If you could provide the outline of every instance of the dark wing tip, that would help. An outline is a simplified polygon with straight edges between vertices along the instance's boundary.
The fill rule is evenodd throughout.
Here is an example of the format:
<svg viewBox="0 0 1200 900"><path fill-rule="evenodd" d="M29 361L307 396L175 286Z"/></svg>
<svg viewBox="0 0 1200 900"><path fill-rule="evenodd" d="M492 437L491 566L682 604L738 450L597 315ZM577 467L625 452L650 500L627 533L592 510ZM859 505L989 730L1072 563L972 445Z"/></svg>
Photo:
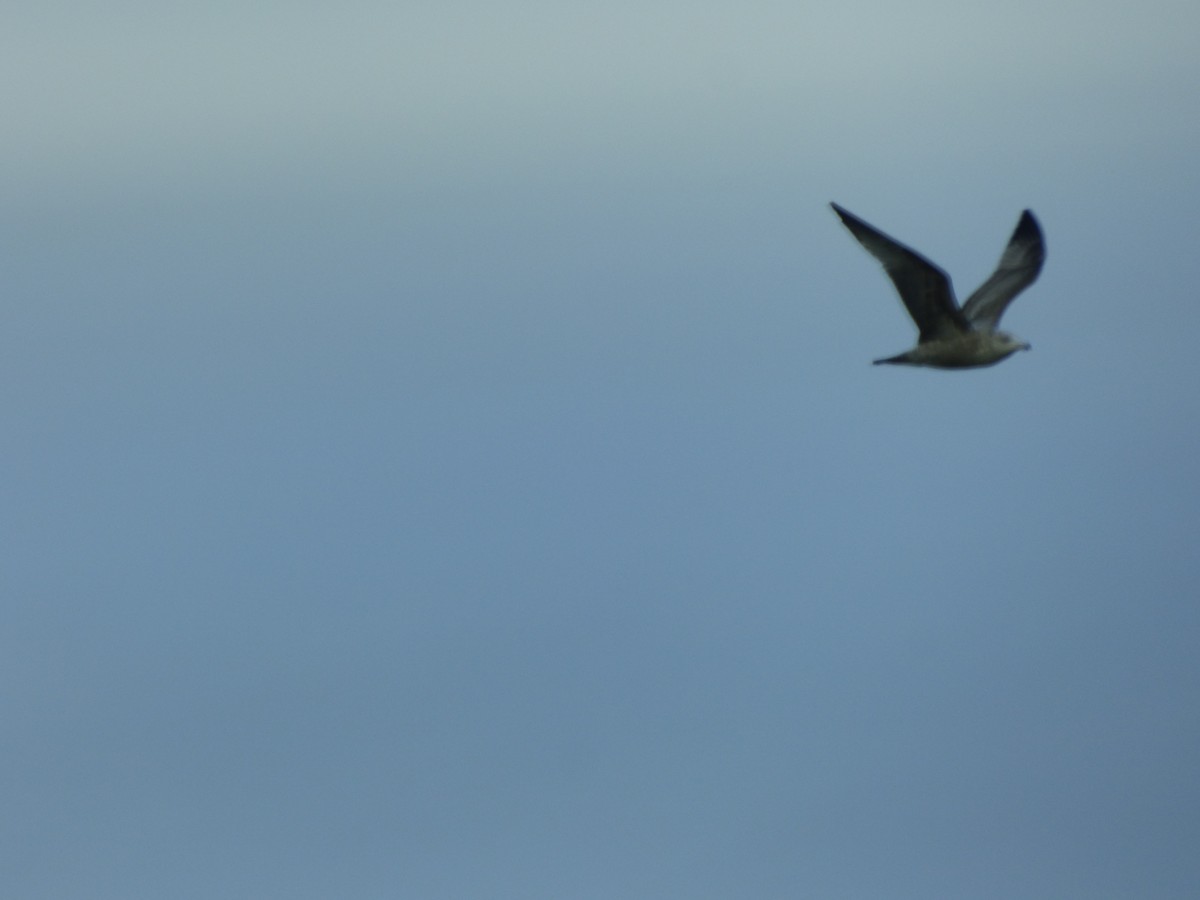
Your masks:
<svg viewBox="0 0 1200 900"><path fill-rule="evenodd" d="M1031 210L1027 209L1022 212L1020 219L1012 237L1013 240L1028 241L1033 240L1042 241L1042 234L1040 226Z"/></svg>
<svg viewBox="0 0 1200 900"><path fill-rule="evenodd" d="M1045 243L1042 231L1037 220L1031 211L1027 209L1023 212L1010 240L1010 246L1015 246L1035 268L1035 272L1040 269L1046 255Z"/></svg>
<svg viewBox="0 0 1200 900"><path fill-rule="evenodd" d="M860 218L834 202L829 203L842 222L860 242L865 242L871 235L877 235L892 244L899 243L883 234Z"/></svg>

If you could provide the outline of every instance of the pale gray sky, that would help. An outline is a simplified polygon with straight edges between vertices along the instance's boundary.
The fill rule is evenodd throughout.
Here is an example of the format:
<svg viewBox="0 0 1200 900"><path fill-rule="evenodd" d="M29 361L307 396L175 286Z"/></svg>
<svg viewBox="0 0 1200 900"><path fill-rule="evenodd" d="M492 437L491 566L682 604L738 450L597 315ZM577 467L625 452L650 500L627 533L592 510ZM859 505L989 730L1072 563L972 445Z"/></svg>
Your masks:
<svg viewBox="0 0 1200 900"><path fill-rule="evenodd" d="M1200 890L1199 558L1200 444L1196 222L1200 13L1190 3L918 4L459 4L410 11L392 4L211 4L178 13L156 4L45 3L6 15L0 34L0 271L5 565L0 610L0 768L9 775L0 827L0 893L11 897L1056 898L1192 897ZM883 371L869 361L910 347L915 332L888 281L827 208L833 199L942 264L964 297L992 270L1022 208L1033 208L1047 234L1047 267L1004 319L1034 350L979 372Z"/></svg>

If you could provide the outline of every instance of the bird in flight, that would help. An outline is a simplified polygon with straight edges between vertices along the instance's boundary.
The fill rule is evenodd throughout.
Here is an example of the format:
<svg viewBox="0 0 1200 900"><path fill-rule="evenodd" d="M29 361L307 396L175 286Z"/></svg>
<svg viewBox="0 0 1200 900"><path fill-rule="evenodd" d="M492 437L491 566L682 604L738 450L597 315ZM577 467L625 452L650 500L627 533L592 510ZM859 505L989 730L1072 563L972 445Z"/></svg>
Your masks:
<svg viewBox="0 0 1200 900"><path fill-rule="evenodd" d="M1024 210L994 273L959 308L948 276L943 270L913 250L893 239L833 202L831 206L857 240L881 262L919 330L917 346L896 356L875 360L875 364L896 364L942 368L965 368L991 366L1019 350L1030 350L1030 345L996 328L1008 304L1038 277L1046 255L1041 229L1030 210Z"/></svg>

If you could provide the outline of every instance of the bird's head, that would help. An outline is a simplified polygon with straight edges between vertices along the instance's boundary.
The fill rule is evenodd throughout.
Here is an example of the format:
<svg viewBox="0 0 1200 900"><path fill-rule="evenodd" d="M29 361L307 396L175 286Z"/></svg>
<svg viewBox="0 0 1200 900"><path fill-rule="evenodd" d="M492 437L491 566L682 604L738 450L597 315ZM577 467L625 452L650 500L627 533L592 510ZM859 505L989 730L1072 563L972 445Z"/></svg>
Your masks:
<svg viewBox="0 0 1200 900"><path fill-rule="evenodd" d="M1031 344L1020 339L1013 335L1006 332L996 332L995 337L1002 345L1009 355L1019 350L1026 351L1031 349Z"/></svg>

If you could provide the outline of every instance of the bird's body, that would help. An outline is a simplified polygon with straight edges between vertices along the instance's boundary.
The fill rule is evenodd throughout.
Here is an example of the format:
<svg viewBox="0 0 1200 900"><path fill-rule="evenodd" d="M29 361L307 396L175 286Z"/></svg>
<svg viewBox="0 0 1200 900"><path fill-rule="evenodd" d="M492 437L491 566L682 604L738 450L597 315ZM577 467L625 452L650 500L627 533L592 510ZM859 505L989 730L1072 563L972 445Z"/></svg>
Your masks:
<svg viewBox="0 0 1200 900"><path fill-rule="evenodd" d="M898 364L944 368L972 368L992 365L1023 349L1031 346L996 327L1009 303L1038 277L1046 254L1040 227L1030 211L1024 211L993 275L959 307L955 299L948 275L936 265L834 203L830 205L859 242L882 263L919 330L917 346L896 356L875 360L875 364Z"/></svg>
<svg viewBox="0 0 1200 900"><path fill-rule="evenodd" d="M910 350L892 357L874 360L874 364L900 364L946 368L968 368L989 366L1003 360L1017 351L1030 349L1030 345L1002 332L988 332L970 331L957 336L920 342Z"/></svg>

